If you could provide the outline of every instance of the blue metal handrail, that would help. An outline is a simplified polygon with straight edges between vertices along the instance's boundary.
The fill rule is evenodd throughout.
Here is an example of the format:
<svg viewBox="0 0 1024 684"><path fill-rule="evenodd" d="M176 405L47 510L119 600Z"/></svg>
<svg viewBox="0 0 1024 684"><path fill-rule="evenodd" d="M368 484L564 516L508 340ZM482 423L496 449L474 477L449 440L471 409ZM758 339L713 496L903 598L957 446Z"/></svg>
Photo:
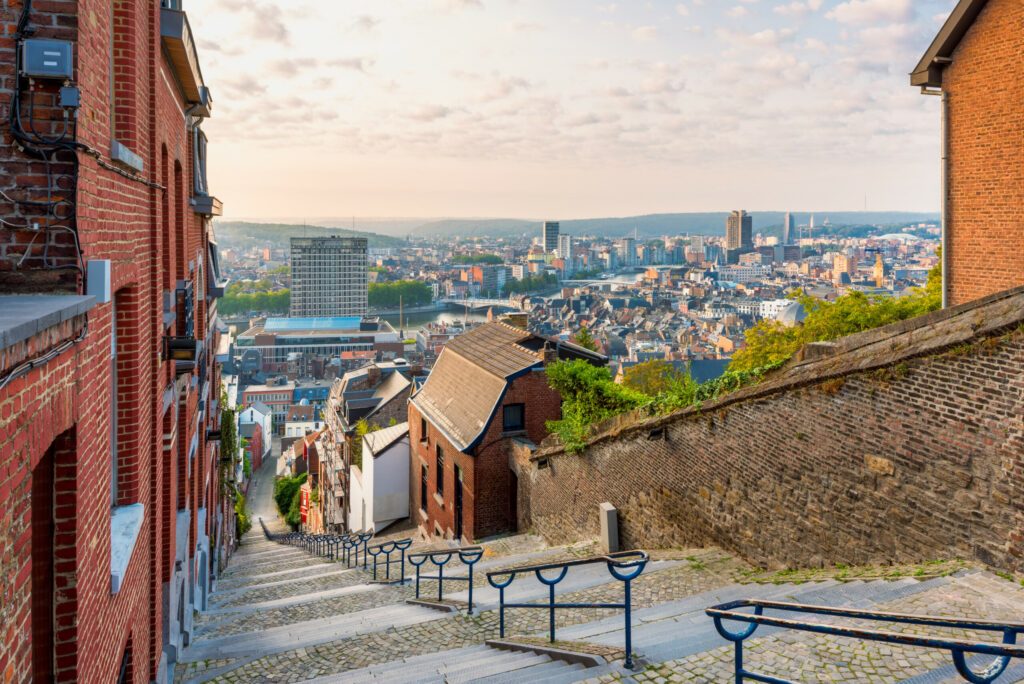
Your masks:
<svg viewBox="0 0 1024 684"><path fill-rule="evenodd" d="M482 558L484 551L481 546L469 546L453 549L422 552L408 555L408 561L416 568L415 587L415 598L420 599L420 580L436 580L438 584L438 602L443 601L443 587L445 581L468 582L468 605L467 614L472 615L473 605L473 566ZM450 562L456 554L462 563L468 567L467 576L444 576L443 571L444 566ZM438 569L438 576L421 576L421 568L429 559Z"/></svg>
<svg viewBox="0 0 1024 684"><path fill-rule="evenodd" d="M1024 658L1024 646L1015 646L1017 635L1024 633L1024 624L1007 623L979 620L958 620L934 617L839 608L760 600L738 600L707 608L705 613L713 618L716 629L721 636L735 644L734 675L736 684L743 684L744 679L775 684L796 684L790 681L748 671L743 667L743 641L751 636L760 625L888 643L947 650L951 651L955 667L961 677L972 684L992 684L1006 670L1011 658ZM787 612L850 618L873 621L957 629L996 632L1002 633L1003 644L980 642L961 639L928 637L886 631L795 620L763 615L765 609ZM980 673L974 671L966 662L967 654L982 654L995 656L994 660ZM724 620L748 623L740 632L732 632L723 625ZM753 608L753 613L739 612L744 608Z"/></svg>
<svg viewBox="0 0 1024 684"><path fill-rule="evenodd" d="M505 634L505 609L510 608L540 608L549 610L549 641L555 642L555 609L574 608L594 608L625 609L625 667L633 668L631 629L631 582L643 572L649 560L647 553L639 550L614 553L578 560L527 566L489 572L486 576L489 584L499 590L499 635L503 638ZM612 577L624 583L624 598L622 603L555 603L555 586L563 580L571 567L605 562ZM515 579L517 575L533 572L537 579L549 588L547 603L505 603L504 591ZM546 577L543 573L550 570L560 571L555 577Z"/></svg>
<svg viewBox="0 0 1024 684"><path fill-rule="evenodd" d="M383 562L385 568L385 581L391 581L391 564L400 564L400 572L398 584L405 585L405 569L406 551L412 544L412 538L404 538L406 539L387 541L367 548L367 552L373 557L373 580L377 581L378 558L382 555L386 556ZM401 557L395 560L391 560L391 555L397 551Z"/></svg>
<svg viewBox="0 0 1024 684"><path fill-rule="evenodd" d="M343 560L347 567L358 567L360 550L362 549L363 558L362 565L363 569L367 569L368 563L367 547L373 536L373 530L368 531L351 533L343 538Z"/></svg>

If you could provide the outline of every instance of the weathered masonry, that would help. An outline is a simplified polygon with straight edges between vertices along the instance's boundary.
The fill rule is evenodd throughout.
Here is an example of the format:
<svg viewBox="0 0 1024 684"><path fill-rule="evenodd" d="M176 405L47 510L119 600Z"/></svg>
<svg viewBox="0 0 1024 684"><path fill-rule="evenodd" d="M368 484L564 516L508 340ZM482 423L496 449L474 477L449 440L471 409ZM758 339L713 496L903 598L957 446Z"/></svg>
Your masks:
<svg viewBox="0 0 1024 684"><path fill-rule="evenodd" d="M1015 572L1024 570L1024 287L965 305L808 349L775 377L706 405L664 417L630 421L594 437L584 453L575 457L557 447L517 453L520 529L534 529L555 543L599 534L599 504L608 501L618 508L623 548L720 545L765 566L814 566L826 563L881 563L963 557Z"/></svg>

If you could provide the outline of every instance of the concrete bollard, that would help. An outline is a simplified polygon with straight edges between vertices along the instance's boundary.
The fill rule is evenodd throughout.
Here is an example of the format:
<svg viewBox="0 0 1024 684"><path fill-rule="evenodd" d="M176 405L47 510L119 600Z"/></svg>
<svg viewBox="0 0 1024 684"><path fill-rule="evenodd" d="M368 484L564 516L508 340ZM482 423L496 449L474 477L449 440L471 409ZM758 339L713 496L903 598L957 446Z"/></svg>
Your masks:
<svg viewBox="0 0 1024 684"><path fill-rule="evenodd" d="M618 524L617 510L610 502L606 502L599 505L600 517L601 538L600 540L602 549L604 553L611 553L619 551Z"/></svg>

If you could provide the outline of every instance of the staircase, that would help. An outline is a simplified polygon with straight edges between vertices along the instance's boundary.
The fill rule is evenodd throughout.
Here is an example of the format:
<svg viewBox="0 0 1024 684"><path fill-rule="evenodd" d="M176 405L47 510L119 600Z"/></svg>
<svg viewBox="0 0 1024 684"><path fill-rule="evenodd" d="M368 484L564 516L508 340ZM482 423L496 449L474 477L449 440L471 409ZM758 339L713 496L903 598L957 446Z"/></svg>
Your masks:
<svg viewBox="0 0 1024 684"><path fill-rule="evenodd" d="M844 607L1015 620L1024 612L1024 588L978 569L946 577L859 581L747 584L748 566L716 549L658 553L633 585L633 647L637 668L623 668L624 621L621 611L559 610L556 647L588 654L567 660L556 650L537 647L547 635L547 611L509 610L510 634L532 638L518 650L503 650L486 644L497 637L497 593L484 579L486 571L591 556L593 547L546 547L537 539L521 535L485 544L485 555L475 567L474 615L410 604L413 586L374 583L367 572L311 555L304 550L266 540L258 526L249 532L217 581L206 612L196 614L190 647L181 654L174 679L179 682L316 682L320 684L378 682L402 684L454 682L518 683L676 680L702 682L730 681L732 646L718 635L704 608L732 600L752 598ZM837 680L916 684L949 684L958 681L947 654L761 627L749 641L749 659L776 677L798 681ZM601 602L621 597L621 587L601 565L575 566L558 589L559 600ZM509 602L533 602L544 598L548 588L526 575L506 589ZM1024 680L1024 662L1013 663L999 684ZM444 593L456 608L468 597L464 583ZM436 597L436 582L424 583L423 597ZM418 543L408 553L438 546ZM457 566L446 566L445 573L465 573Z"/></svg>
<svg viewBox="0 0 1024 684"><path fill-rule="evenodd" d="M508 684L523 682L535 684L549 684L575 682L587 677L596 676L599 669L603 672L611 668L589 668L582 664L553 659L548 655L504 650L482 645L416 657L313 680L317 684L368 684L372 682L419 683L425 684L440 683L482 682Z"/></svg>

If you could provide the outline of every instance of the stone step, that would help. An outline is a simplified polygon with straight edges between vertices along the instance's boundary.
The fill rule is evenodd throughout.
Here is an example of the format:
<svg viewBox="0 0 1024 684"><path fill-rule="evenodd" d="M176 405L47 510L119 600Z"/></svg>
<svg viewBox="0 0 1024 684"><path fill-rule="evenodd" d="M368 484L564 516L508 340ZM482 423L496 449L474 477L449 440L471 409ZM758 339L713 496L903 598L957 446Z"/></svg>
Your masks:
<svg viewBox="0 0 1024 684"><path fill-rule="evenodd" d="M571 672L577 674L584 670L583 665L573 664L558 660L554 660L545 655L538 658L533 664L486 676L476 677L468 681L490 684L513 684L530 683L556 676L563 676ZM521 664L525 664L529 661L523 660Z"/></svg>
<svg viewBox="0 0 1024 684"><path fill-rule="evenodd" d="M291 576L284 579L270 579L269 581L257 582L236 587L232 586L224 588L219 584L216 592L211 598L216 602L221 602L227 597L232 597L238 594L265 588L290 584L299 581L332 577L340 577L347 576L358 571L353 569L347 570L338 570L335 566L315 566L318 571L301 575Z"/></svg>
<svg viewBox="0 0 1024 684"><path fill-rule="evenodd" d="M651 608L634 611L633 650L641 655L646 662L657 663L678 659L728 645L714 628L713 621L703 612L707 607L729 601L750 598L847 607L869 607L944 585L944 579L922 581L906 579L894 582L883 581L846 583L831 581L815 584L793 585L731 585ZM556 633L560 640L582 640L621 648L624 644L623 617L617 617L561 629ZM755 637L761 637L779 631L773 628L759 627Z"/></svg>
<svg viewBox="0 0 1024 684"><path fill-rule="evenodd" d="M328 563L316 563L302 567L280 570L267 573L247 575L223 576L218 580L218 589L224 591L245 588L249 586L261 584L266 582L283 581L301 581L305 579L311 579L319 575L345 569L343 565Z"/></svg>
<svg viewBox="0 0 1024 684"><path fill-rule="evenodd" d="M278 627L266 628L261 631L197 641L183 653L180 662L195 662L200 660L244 657L253 655L266 656L302 647L307 647L360 635L385 631L395 628L442 619L450 614L423 607L405 604L397 604L389 606L339 615Z"/></svg>

